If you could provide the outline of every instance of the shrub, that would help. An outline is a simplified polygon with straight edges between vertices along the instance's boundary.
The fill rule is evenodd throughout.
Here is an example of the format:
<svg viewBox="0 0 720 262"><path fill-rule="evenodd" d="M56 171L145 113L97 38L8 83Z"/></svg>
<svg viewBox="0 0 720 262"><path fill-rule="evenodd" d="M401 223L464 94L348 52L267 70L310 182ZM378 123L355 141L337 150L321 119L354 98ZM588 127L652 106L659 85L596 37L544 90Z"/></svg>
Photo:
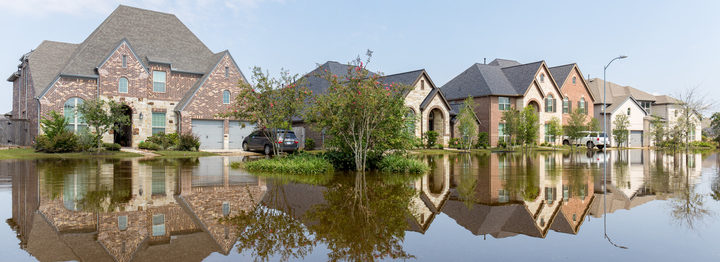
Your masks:
<svg viewBox="0 0 720 262"><path fill-rule="evenodd" d="M715 147L711 142L703 141L694 141L690 142L690 144L691 147L700 148L715 148Z"/></svg>
<svg viewBox="0 0 720 262"><path fill-rule="evenodd" d="M329 161L333 165L336 170L355 170L355 164L353 154L349 152L345 152L336 150L331 150L321 154L320 156ZM373 169L377 168L379 162L382 158L382 156L375 152L368 152L367 166L368 169Z"/></svg>
<svg viewBox="0 0 720 262"><path fill-rule="evenodd" d="M486 132L480 132L478 135L477 142L475 146L477 148L482 148L484 149L488 147L489 146L489 142L488 133Z"/></svg>
<svg viewBox="0 0 720 262"><path fill-rule="evenodd" d="M439 134L435 131L428 131L423 134L423 135L426 147L429 148L433 148L433 146L435 146Z"/></svg>
<svg viewBox="0 0 720 262"><path fill-rule="evenodd" d="M77 137L74 133L67 131L63 131L56 134L51 138L46 135L41 135L37 137L35 147L36 151L41 152L52 153L56 153L75 152L78 148Z"/></svg>
<svg viewBox="0 0 720 262"><path fill-rule="evenodd" d="M412 159L401 155L395 154L384 156L379 162L378 165L378 169L383 172L394 173L422 174L428 171L429 169L428 165L416 159Z"/></svg>
<svg viewBox="0 0 720 262"><path fill-rule="evenodd" d="M498 142L498 147L501 148L506 148L507 146L506 142L502 141Z"/></svg>
<svg viewBox="0 0 720 262"><path fill-rule="evenodd" d="M121 149L121 145L116 143L103 143L103 147L105 150L112 151L119 151Z"/></svg>
<svg viewBox="0 0 720 262"><path fill-rule="evenodd" d="M298 154L285 157L277 157L269 159L262 159L234 165L235 167L244 166L245 169L252 172L274 173L306 175L322 174L332 172L334 169L333 165L326 159L319 156L304 154Z"/></svg>
<svg viewBox="0 0 720 262"><path fill-rule="evenodd" d="M411 148L423 148L424 146L423 139L419 137L413 137L411 143Z"/></svg>
<svg viewBox="0 0 720 262"><path fill-rule="evenodd" d="M138 146L141 149L153 150L155 151L163 149L157 144L153 142L145 141L141 141Z"/></svg>
<svg viewBox="0 0 720 262"><path fill-rule="evenodd" d="M460 149L462 146L462 142L460 138L452 138L449 143L448 147L453 148Z"/></svg>
<svg viewBox="0 0 720 262"><path fill-rule="evenodd" d="M191 133L186 133L179 136L176 150L183 151L198 151L200 146L200 144L199 137Z"/></svg>
<svg viewBox="0 0 720 262"><path fill-rule="evenodd" d="M65 117L54 110L49 112L48 117L44 117L40 120L43 133L51 140L54 139L55 136L65 132L67 132L66 127L68 123L67 119Z"/></svg>
<svg viewBox="0 0 720 262"><path fill-rule="evenodd" d="M77 146L78 151L90 151L98 146L97 145L95 138L96 139L94 134L91 133L87 130L82 130L78 136L77 134Z"/></svg>
<svg viewBox="0 0 720 262"><path fill-rule="evenodd" d="M312 138L306 138L305 141L305 145L304 149L307 150L312 150L316 147L315 142Z"/></svg>
<svg viewBox="0 0 720 262"><path fill-rule="evenodd" d="M166 149L170 147L170 146L177 145L179 141L179 136L175 133L166 134L164 133L157 133L147 138L146 142L151 142L161 147L161 149Z"/></svg>

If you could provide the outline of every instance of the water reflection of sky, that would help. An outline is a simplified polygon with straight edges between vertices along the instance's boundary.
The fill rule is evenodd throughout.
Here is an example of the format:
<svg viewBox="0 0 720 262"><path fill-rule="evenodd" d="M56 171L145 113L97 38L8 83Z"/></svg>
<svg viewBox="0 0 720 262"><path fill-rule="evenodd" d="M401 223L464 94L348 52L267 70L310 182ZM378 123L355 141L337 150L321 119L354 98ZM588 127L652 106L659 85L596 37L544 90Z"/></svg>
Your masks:
<svg viewBox="0 0 720 262"><path fill-rule="evenodd" d="M280 259L285 243L271 241L299 232L313 241L303 244L311 250L298 249L289 254L291 259L323 260L335 255L346 258L387 259L409 255L419 260L537 259L542 258L561 260L653 259L662 261L675 259L716 260L720 257L713 243L720 230L717 218L720 206L712 197L711 185L718 185L717 154L667 154L644 150L628 150L599 153L473 154L430 155L420 157L433 168L426 176L410 179L399 177L380 179L369 174L364 180L337 176L318 185L284 181L262 176L258 177L229 167L230 162L243 159L230 157L210 157L191 160L49 160L0 162L0 170L9 171L4 177L13 178L0 194L0 208L15 232L6 227L0 234L5 253L14 260L86 260L90 261L203 260L215 261L245 259L260 255ZM607 211L607 231L613 241L630 249L618 249L603 238L604 207ZM608 180L604 183L602 169L608 159ZM277 248L269 251L259 248L259 241ZM356 247L337 245L346 241L355 242ZM352 235L375 234L361 239ZM366 201L347 206L356 199ZM344 224L351 223L365 224L361 227ZM359 217L355 210L365 210Z"/></svg>

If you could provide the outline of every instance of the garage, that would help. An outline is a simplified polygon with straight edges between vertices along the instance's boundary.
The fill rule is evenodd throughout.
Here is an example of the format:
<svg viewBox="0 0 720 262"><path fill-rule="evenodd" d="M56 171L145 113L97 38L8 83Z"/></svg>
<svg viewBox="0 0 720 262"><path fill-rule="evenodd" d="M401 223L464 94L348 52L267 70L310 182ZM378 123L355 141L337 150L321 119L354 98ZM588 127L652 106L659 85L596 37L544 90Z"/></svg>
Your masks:
<svg viewBox="0 0 720 262"><path fill-rule="evenodd" d="M229 149L241 149L243 140L247 136L255 129L255 125L249 122L233 121L229 121Z"/></svg>
<svg viewBox="0 0 720 262"><path fill-rule="evenodd" d="M200 149L223 149L224 122L223 120L195 120L195 118L192 122L192 129L193 133L199 137L201 145L200 144Z"/></svg>
<svg viewBox="0 0 720 262"><path fill-rule="evenodd" d="M643 142L643 131L630 131L629 143L629 147L642 147L643 145L642 140Z"/></svg>

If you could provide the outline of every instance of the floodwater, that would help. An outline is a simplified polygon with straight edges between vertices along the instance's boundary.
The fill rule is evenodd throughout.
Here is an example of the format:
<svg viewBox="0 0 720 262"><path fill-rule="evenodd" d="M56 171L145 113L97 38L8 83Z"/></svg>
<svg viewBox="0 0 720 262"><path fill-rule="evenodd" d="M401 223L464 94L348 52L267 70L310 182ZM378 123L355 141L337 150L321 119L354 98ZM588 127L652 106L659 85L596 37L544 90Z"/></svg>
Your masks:
<svg viewBox="0 0 720 262"><path fill-rule="evenodd" d="M232 161L248 161L237 157L207 157L196 159L152 160L131 159L125 160L22 160L0 161L0 216L7 221L0 228L0 261L203 261L302 260L315 261L336 260L499 261L503 260L564 261L719 261L720 216L720 156L714 153L694 154L669 154L645 150L608 151L608 156L594 152L515 154L440 154L418 156L433 167L428 174L418 177L395 175L345 174L288 178L280 175L256 176L228 167ZM607 175L602 171L607 161Z"/></svg>

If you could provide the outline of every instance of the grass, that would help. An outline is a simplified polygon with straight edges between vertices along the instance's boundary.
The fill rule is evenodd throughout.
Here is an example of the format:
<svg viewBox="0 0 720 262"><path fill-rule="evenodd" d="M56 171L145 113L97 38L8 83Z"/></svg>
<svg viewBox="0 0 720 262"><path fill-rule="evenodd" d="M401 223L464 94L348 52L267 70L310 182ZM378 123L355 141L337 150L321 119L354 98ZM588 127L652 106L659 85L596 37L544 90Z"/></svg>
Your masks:
<svg viewBox="0 0 720 262"><path fill-rule="evenodd" d="M160 150L158 151L151 151L154 153L160 155L161 158L174 158L195 157L213 156L217 155L217 154L209 152L197 151L176 151L164 150Z"/></svg>
<svg viewBox="0 0 720 262"><path fill-rule="evenodd" d="M10 149L0 150L0 160L7 159L30 159L53 158L61 158L59 159L68 158L86 158L90 157L107 158L122 158L140 157L144 156L140 154L118 151L104 151L99 153L93 152L84 152L62 153L49 153L35 152L34 149L28 148L16 148Z"/></svg>
<svg viewBox="0 0 720 262"><path fill-rule="evenodd" d="M233 162L230 167L237 168L243 168L251 172L268 173L290 174L297 175L310 175L330 173L334 171L334 167L327 159L313 155L293 155L285 157L277 157L269 159L263 159L241 163L239 162Z"/></svg>
<svg viewBox="0 0 720 262"><path fill-rule="evenodd" d="M416 159L409 158L405 156L399 155L389 155L384 157L378 164L378 169L382 172L393 173L422 174L426 173L429 169L428 165Z"/></svg>

